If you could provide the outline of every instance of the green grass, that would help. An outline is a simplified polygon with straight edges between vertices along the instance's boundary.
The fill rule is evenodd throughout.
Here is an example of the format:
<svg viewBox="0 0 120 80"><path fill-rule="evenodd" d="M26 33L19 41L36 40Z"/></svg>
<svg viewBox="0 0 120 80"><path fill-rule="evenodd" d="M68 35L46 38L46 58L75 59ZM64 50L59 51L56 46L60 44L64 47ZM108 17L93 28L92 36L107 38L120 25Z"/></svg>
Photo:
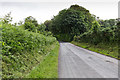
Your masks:
<svg viewBox="0 0 120 80"><path fill-rule="evenodd" d="M71 43L80 47L93 51L104 55L109 56L114 58L119 59L118 56L118 45L117 44L113 44L101 43L97 45L95 45L88 43L78 42L72 41Z"/></svg>
<svg viewBox="0 0 120 80"><path fill-rule="evenodd" d="M44 58L42 62L29 73L26 77L27 78L58 78L58 58L59 48L59 44L58 43L53 46L54 47L53 51L52 49L51 52Z"/></svg>

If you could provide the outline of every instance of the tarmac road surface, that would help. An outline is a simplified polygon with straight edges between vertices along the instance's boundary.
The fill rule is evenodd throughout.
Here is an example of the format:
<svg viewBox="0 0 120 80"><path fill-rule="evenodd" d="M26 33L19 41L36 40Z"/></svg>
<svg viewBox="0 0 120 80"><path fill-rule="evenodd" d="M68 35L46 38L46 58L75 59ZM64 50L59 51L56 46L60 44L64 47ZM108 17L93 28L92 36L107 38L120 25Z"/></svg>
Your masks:
<svg viewBox="0 0 120 80"><path fill-rule="evenodd" d="M74 45L70 43L65 42L61 42L60 45L59 58L59 62L58 66L59 70L58 69L59 78L118 78L118 60L115 59L98 53L90 51Z"/></svg>

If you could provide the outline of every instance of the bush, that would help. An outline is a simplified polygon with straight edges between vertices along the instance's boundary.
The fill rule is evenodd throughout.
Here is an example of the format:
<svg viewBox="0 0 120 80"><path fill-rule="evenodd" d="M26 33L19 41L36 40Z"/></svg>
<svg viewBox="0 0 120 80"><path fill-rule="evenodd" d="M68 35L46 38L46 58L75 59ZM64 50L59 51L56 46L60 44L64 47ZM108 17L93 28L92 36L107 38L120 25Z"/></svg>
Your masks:
<svg viewBox="0 0 120 80"><path fill-rule="evenodd" d="M3 55L4 54L10 53L9 52L13 54L17 52L22 53L24 51L30 51L30 52L35 49L38 48L40 48L45 45L50 44L56 40L55 38L51 37L47 37L41 34L37 33L30 32L26 30L25 31L18 28L16 28L13 26L7 25L3 25L2 30L3 34L2 32L3 46L3 51L4 49L3 53L4 51Z"/></svg>
<svg viewBox="0 0 120 80"><path fill-rule="evenodd" d="M3 58L2 63L2 77L5 78L15 78L24 76L21 74L26 73L28 73L36 63L37 65L40 59L41 55L46 55L48 52L45 47L46 47L56 42L56 38L51 36L47 36L37 33L31 32L27 30L25 30L21 28L12 26L11 24L2 24L1 26L0 24L0 29L2 29L2 41L0 41L2 44L2 60Z"/></svg>
<svg viewBox="0 0 120 80"><path fill-rule="evenodd" d="M116 26L110 28L110 27L96 29L96 30L93 29L80 35L81 36L76 36L74 37L74 41L80 42L81 40L81 42L90 43L97 45L97 44L102 42L103 43L117 43L118 41L118 34L117 30L118 32L118 27L117 26L115 27Z"/></svg>

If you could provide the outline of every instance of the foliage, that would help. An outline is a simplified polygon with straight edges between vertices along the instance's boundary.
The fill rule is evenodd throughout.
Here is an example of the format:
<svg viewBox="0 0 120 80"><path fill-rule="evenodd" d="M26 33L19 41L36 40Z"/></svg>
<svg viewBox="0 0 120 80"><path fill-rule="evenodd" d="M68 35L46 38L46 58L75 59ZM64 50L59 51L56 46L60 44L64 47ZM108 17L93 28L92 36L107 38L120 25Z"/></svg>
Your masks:
<svg viewBox="0 0 120 80"><path fill-rule="evenodd" d="M53 21L49 20L46 20L44 23L46 27L45 31L46 29L46 31L50 31L51 22Z"/></svg>
<svg viewBox="0 0 120 80"><path fill-rule="evenodd" d="M57 34L55 35L59 42L60 41L64 41L65 42L73 40L72 39L70 34Z"/></svg>
<svg viewBox="0 0 120 80"><path fill-rule="evenodd" d="M54 43L53 48L54 46L53 50L51 50L49 54L46 56L45 57L43 61L29 73L26 77L29 78L58 78L58 59L59 47L59 43L57 42L58 43Z"/></svg>
<svg viewBox="0 0 120 80"><path fill-rule="evenodd" d="M119 37L118 38L118 58L120 58L120 44L119 46L120 42L120 37ZM120 35L120 18L118 24L117 22L118 30L119 31L115 31L119 34L117 34L118 36Z"/></svg>
<svg viewBox="0 0 120 80"><path fill-rule="evenodd" d="M118 54L119 52L118 53L119 49L119 45L118 45L120 41L119 40L119 36L118 38L120 31L119 23L118 21L118 25L116 19L104 20L102 20L98 19L97 21L93 21L93 23L92 27L89 31L85 32L82 34L78 36L74 36L74 41L72 43L81 47L86 48L93 51L109 56L119 59L120 59L120 54Z"/></svg>
<svg viewBox="0 0 120 80"><path fill-rule="evenodd" d="M71 39L69 40L73 40L72 39L74 35L78 35L85 32L86 31L87 31L91 28L93 20L93 19L90 13L89 12L89 11L82 7L77 5L72 5L71 7L67 9L61 10L57 16L54 16L54 17L51 22L51 25L49 27L51 31L52 31L54 35L57 35L64 34L72 36L70 37ZM63 39L64 41L64 36Z"/></svg>
<svg viewBox="0 0 120 80"><path fill-rule="evenodd" d="M117 20L115 19L104 20L100 20L100 18L98 21L102 28L103 26L104 28L107 27L111 27L117 24Z"/></svg>
<svg viewBox="0 0 120 80"><path fill-rule="evenodd" d="M12 21L11 12L10 12L6 15L5 16L2 20L3 25L4 24L7 23L7 24L11 22Z"/></svg>
<svg viewBox="0 0 120 80"><path fill-rule="evenodd" d="M28 29L30 31L36 32L36 29L38 25L37 20L31 16L30 16L26 18L25 19L24 25L25 29Z"/></svg>
<svg viewBox="0 0 120 80"><path fill-rule="evenodd" d="M46 45L46 43L50 43L56 40L54 39L56 38L49 37L45 37L45 36L38 33L36 33L30 32L26 30L27 31L21 30L18 28L12 27L14 26L7 25L3 25L2 30L3 34L2 32L3 45L4 43L3 48L3 50L8 51L3 53L4 54L9 53L9 52L13 54L14 53L19 52L23 52L24 50L27 51L31 51L35 48L40 48L42 46ZM43 45L38 45L36 44L40 43ZM49 40L49 42L46 41ZM7 49L9 50L6 50Z"/></svg>
<svg viewBox="0 0 120 80"><path fill-rule="evenodd" d="M104 43L100 43L97 45L92 44L90 43L78 42L72 41L71 43L81 47L84 48L85 48L92 51L102 54L112 57L118 59L120 59L120 57L118 57L119 53L118 55L118 44L111 43L111 44Z"/></svg>
<svg viewBox="0 0 120 80"><path fill-rule="evenodd" d="M25 30L31 31L37 33L42 34L48 36L52 36L52 33L49 31L48 31L46 27L48 26L46 25L42 23L43 24L38 24L37 20L31 16L30 16L26 18L25 17L25 21L24 24L19 26L20 27L22 27L23 26ZM19 23L19 24L23 24L21 23L23 22Z"/></svg>
<svg viewBox="0 0 120 80"><path fill-rule="evenodd" d="M47 54L50 50L47 50L46 47L49 47L50 49L50 45L51 45L56 42L56 38L48 35L44 35L36 32L37 33L33 32L32 32L28 30L24 30L24 29L19 27L18 25L17 27L10 25L12 24L4 23L4 25L2 20L0 23L0 28L2 31L2 41L0 41L2 44L2 77L5 78L19 78L24 76L22 75L29 73L29 72L32 68L33 67L37 64L40 63L41 59L43 59L42 57ZM38 29L43 29L44 31L44 26L43 26ZM30 26L31 28L31 25Z"/></svg>
<svg viewBox="0 0 120 80"><path fill-rule="evenodd" d="M77 41L81 42L79 41L92 43L96 45L99 43L103 42L104 43L117 43L118 39L118 34L117 30L118 32L118 27L117 26L112 28L109 27L105 28L100 28L102 29L98 28L96 32L96 30L92 30L84 33L79 36L75 36L74 39L76 41Z"/></svg>
<svg viewBox="0 0 120 80"><path fill-rule="evenodd" d="M34 24L36 27L38 24L38 23L36 19L34 17L30 16L26 18L25 17L25 22L30 22Z"/></svg>

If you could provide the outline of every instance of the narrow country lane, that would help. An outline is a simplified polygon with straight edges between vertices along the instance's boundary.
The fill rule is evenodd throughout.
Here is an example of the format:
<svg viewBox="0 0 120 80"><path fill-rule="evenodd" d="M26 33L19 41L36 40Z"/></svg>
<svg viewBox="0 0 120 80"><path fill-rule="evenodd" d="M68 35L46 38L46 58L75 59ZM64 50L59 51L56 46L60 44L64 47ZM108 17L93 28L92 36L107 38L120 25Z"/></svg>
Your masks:
<svg viewBox="0 0 120 80"><path fill-rule="evenodd" d="M59 78L118 78L118 60L115 59L110 57L99 54L82 48L74 45L70 43L64 42L60 43L59 62L59 69L58 74L59 72Z"/></svg>

